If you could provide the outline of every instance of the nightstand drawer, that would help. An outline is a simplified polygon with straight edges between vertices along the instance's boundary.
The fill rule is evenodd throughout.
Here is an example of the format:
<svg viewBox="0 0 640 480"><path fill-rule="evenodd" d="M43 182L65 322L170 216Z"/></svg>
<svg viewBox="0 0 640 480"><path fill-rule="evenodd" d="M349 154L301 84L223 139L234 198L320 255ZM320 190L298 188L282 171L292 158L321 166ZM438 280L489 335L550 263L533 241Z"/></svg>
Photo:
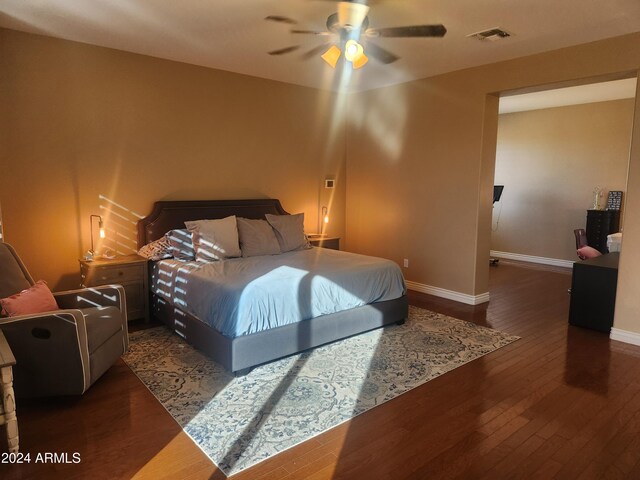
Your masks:
<svg viewBox="0 0 640 480"><path fill-rule="evenodd" d="M83 266L81 269L83 284L96 286L114 283L119 283L135 281L141 281L144 276L144 266L140 264L138 265L124 265L89 268Z"/></svg>
<svg viewBox="0 0 640 480"><path fill-rule="evenodd" d="M92 261L80 260L80 270L83 287L96 287L101 285L116 284L121 285L125 291L128 320L133 320L141 318L148 320L148 295L147 260L137 255L133 254L125 256L119 256L114 259L96 259Z"/></svg>

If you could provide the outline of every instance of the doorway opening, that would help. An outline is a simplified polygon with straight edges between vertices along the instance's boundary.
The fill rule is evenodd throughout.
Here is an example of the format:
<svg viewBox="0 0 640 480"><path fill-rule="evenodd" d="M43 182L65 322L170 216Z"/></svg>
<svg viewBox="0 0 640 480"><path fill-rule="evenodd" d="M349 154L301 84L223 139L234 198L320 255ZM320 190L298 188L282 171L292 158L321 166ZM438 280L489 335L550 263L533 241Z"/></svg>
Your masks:
<svg viewBox="0 0 640 480"><path fill-rule="evenodd" d="M581 85L554 85L535 91L510 92L500 97L494 185L504 185L504 193L494 205L492 223L491 258L570 269L577 258L573 230L586 227L587 210L606 209L609 192L622 192L619 228L624 228L624 193L626 189L637 77L622 78L593 79Z"/></svg>

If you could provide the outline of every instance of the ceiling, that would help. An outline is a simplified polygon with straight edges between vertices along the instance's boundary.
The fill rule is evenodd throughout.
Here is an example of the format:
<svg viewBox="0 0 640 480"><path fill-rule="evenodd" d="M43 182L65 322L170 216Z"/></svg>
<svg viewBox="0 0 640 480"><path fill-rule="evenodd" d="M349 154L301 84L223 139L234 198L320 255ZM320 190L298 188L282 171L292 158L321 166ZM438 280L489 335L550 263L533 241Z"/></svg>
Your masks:
<svg viewBox="0 0 640 480"><path fill-rule="evenodd" d="M628 79L618 80L549 90L510 96L500 97L499 113L509 113L565 106L624 99L635 97L637 78L629 78Z"/></svg>
<svg viewBox="0 0 640 480"><path fill-rule="evenodd" d="M324 30L327 17L337 10L337 2L324 0L1 0L0 5L0 26L60 38L321 89L359 91L395 84L448 72L640 31L640 0L438 0L370 1L369 22L371 27L389 27L422 24L444 24L448 31L444 38L367 38L362 41L366 52L368 42L372 42L398 55L401 59L387 66L372 60L360 70L353 71L347 81L322 61L318 54L307 60L301 60L302 53L327 42L331 37L289 33L291 25L265 21L267 15L281 15L297 20L295 28ZM512 33L511 37L495 42L477 40L466 35L498 26ZM299 44L300 49L286 55L270 56L265 52Z"/></svg>

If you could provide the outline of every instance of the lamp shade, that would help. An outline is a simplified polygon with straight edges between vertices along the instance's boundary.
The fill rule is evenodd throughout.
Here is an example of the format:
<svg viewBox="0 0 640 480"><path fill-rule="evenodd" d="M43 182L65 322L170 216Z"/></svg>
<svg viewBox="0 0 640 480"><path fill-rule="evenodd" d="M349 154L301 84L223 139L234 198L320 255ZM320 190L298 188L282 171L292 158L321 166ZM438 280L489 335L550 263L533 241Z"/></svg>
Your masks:
<svg viewBox="0 0 640 480"><path fill-rule="evenodd" d="M338 60L340 57L341 53L340 49L333 45L320 57L333 68L335 68Z"/></svg>

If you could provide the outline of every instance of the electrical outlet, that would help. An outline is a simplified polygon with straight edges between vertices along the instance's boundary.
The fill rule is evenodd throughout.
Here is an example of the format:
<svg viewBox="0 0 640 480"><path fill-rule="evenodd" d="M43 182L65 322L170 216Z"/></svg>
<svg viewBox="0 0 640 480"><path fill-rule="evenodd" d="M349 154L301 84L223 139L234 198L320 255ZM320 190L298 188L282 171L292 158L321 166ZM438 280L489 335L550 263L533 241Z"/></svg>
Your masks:
<svg viewBox="0 0 640 480"><path fill-rule="evenodd" d="M404 260L403 264L405 268L408 268L409 266L409 259L404 259Z"/></svg>

